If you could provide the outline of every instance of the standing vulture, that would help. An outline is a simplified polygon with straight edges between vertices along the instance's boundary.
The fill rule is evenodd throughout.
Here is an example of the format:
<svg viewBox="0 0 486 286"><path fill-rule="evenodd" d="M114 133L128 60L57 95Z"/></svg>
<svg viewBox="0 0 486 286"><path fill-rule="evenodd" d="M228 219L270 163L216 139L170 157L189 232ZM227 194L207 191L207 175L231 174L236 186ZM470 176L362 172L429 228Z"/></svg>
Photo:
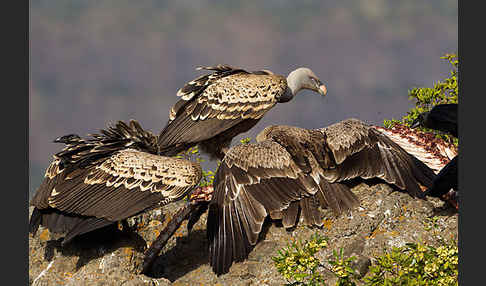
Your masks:
<svg viewBox="0 0 486 286"><path fill-rule="evenodd" d="M273 106L280 102L289 102L301 89L308 89L319 93L324 96L327 92L326 88L319 79L309 68L301 67L291 72L287 77L276 75L267 70L251 72L226 65L219 65L212 67L201 67L197 69L211 70L213 73L201 76L191 81L179 90L176 94L181 98L171 109L167 126L161 131L158 142L161 153L168 156L174 155L192 146L199 145L200 149L214 158L223 159L225 150L229 148L232 138L251 129Z"/></svg>
<svg viewBox="0 0 486 286"><path fill-rule="evenodd" d="M419 185L430 186L435 175L433 171L380 132L356 119L349 119L322 129L310 130L287 126L275 126L267 127L257 135L255 144L239 145L231 148L226 154L219 167L214 179L214 192L210 203L207 223L210 263L214 272L219 275L227 272L234 261L243 261L256 243L265 218L269 215L275 219L281 218L285 228L292 227L298 222L299 208L306 224L321 225L322 219L318 207L329 207L338 214L359 204L358 199L343 182L358 177L365 178L380 178L413 196L422 197L422 191Z"/></svg>
<svg viewBox="0 0 486 286"><path fill-rule="evenodd" d="M67 144L62 151L54 155L54 159L46 171L44 180L31 201L31 205L35 206L30 219L30 232L35 234L40 224L54 232L67 233L62 243L64 245L77 236L111 224L154 208L160 207L170 202L181 198L196 186L202 177L201 165L186 160L160 156L158 152L157 137L150 132L143 130L136 121L130 121L129 125L119 121L116 125L91 136L87 139L83 139L76 135L68 135L58 138L54 142Z"/></svg>
<svg viewBox="0 0 486 286"><path fill-rule="evenodd" d="M434 106L429 112L421 113L413 123L412 128L421 126L432 129L448 133L455 137L458 137L457 124L457 104L442 104ZM457 175L458 161L457 155L439 172L431 187L425 191L426 196L442 197L448 193L452 189L457 192L458 188Z"/></svg>

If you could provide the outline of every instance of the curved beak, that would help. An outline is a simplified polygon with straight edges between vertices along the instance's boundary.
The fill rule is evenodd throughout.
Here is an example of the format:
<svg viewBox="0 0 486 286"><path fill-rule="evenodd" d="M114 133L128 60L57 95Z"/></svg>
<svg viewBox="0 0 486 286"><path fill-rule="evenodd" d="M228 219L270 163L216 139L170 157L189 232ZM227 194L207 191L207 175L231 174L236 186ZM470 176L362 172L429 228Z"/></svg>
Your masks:
<svg viewBox="0 0 486 286"><path fill-rule="evenodd" d="M411 128L413 129L421 126L421 121L420 117L417 117L412 123L410 127Z"/></svg>
<svg viewBox="0 0 486 286"><path fill-rule="evenodd" d="M327 93L327 89L325 85L323 84L321 84L318 88L319 95L320 93L322 96L326 96Z"/></svg>
<svg viewBox="0 0 486 286"><path fill-rule="evenodd" d="M413 122L412 121L411 128L424 127L426 126L427 119L429 112L423 112L422 114L421 112Z"/></svg>

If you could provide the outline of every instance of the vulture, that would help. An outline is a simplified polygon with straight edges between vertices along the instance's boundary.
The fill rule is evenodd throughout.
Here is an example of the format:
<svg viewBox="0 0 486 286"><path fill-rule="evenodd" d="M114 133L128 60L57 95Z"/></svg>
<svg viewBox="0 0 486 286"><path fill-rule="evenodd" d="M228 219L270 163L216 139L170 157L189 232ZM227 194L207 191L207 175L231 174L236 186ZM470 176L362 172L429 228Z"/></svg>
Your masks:
<svg viewBox="0 0 486 286"><path fill-rule="evenodd" d="M412 124L412 128L418 127L420 126L448 133L457 138L458 137L457 124L457 116L458 108L457 104L440 104L433 107L430 111L419 114L416 120Z"/></svg>
<svg viewBox="0 0 486 286"><path fill-rule="evenodd" d="M457 114L458 108L457 104L441 104L433 107L430 111L419 114L416 120L412 124L412 128L420 127L420 126L448 133L457 138L458 137L457 124ZM432 186L425 191L425 195L440 198L448 194L451 189L457 192L458 188L457 176L458 160L457 155L443 168L442 168L434 181Z"/></svg>
<svg viewBox="0 0 486 286"><path fill-rule="evenodd" d="M210 265L217 275L227 273L233 261L243 261L256 243L265 218L269 215L273 219L282 219L282 223L285 228L293 227L299 222L298 215L303 215L304 224L322 226L322 219L319 208L330 208L336 215L359 205L359 201L344 182L354 178L379 178L407 192L413 197L424 198L419 184L430 187L435 176L432 170L377 130L357 119L349 119L321 129L311 130L288 126L271 126L266 128L256 136L256 143L239 145L233 147L227 151L216 173L214 181L214 191L209 206L207 225Z"/></svg>
<svg viewBox="0 0 486 286"><path fill-rule="evenodd" d="M158 155L157 136L143 129L138 122L132 120L127 124L121 121L97 134L91 134L86 140L75 134L63 136L53 141L67 145L62 150L54 155L52 162L45 172L45 177L30 203L35 207L30 218L29 232L34 235L41 225L56 233L66 233L62 244L64 245L77 236L106 226L155 208L163 206L175 200L182 198L198 184L202 176L201 166L197 163L181 159Z"/></svg>
<svg viewBox="0 0 486 286"><path fill-rule="evenodd" d="M165 128L161 131L158 142L161 154L169 156L174 155L190 147L198 145L201 150L209 155L211 159L216 158L221 160L224 156L224 152L229 148L232 138L251 129L268 111L278 103L288 102L302 89L312 90L324 96L327 92L326 88L312 70L304 67L298 68L290 73L287 77L275 74L267 70L249 72L243 69L225 65L218 65L210 67L200 67L196 70L209 70L213 73L200 76L184 85L177 93L180 98L170 110L169 120Z"/></svg>

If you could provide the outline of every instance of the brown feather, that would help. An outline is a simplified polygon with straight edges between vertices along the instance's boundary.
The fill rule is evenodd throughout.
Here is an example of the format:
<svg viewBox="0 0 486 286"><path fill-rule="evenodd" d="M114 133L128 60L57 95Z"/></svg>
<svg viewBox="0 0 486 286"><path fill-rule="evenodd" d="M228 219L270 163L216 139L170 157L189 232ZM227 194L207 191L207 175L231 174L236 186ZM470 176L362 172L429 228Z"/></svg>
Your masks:
<svg viewBox="0 0 486 286"><path fill-rule="evenodd" d="M181 198L197 185L202 176L202 171L199 164L180 159L157 155L157 137L142 128L135 120L127 124L120 121L116 125L100 131L101 134L93 134L89 139L63 140L68 143L63 150L54 155L54 160L46 171L46 177L31 201L37 211L32 215L30 226L33 233L41 224L53 231L68 232L65 242L75 236L163 205Z"/></svg>
<svg viewBox="0 0 486 286"><path fill-rule="evenodd" d="M226 65L220 65L212 67L203 67L199 69L212 70L213 73L201 76L189 82L176 93L182 98L170 109L169 122L159 135L159 148L164 155L174 155L192 146L202 143L205 152L209 152L210 156L219 158L223 157L222 149L228 147L231 139L239 134L247 131L252 127L277 103L277 99L284 94L287 89L286 78L266 71L258 71L253 73ZM209 147L208 141L214 141L214 139L219 143L225 143L223 147L218 144ZM217 139L221 135L225 139ZM245 123L250 120L250 124ZM238 129L237 133L234 129Z"/></svg>
<svg viewBox="0 0 486 286"><path fill-rule="evenodd" d="M418 184L430 184L433 173L423 164L418 164L414 158L382 134L358 120L350 119L319 130L309 130L288 126L274 126L268 127L257 135L257 143L240 145L231 148L226 154L216 174L214 183L215 189L208 217L208 236L210 243L210 263L216 274L226 273L236 257L244 259L255 244L264 218L269 214L273 219L281 218L285 228L294 227L298 222L299 212L303 214L304 224L322 226L320 208L329 208L337 215L359 206L359 200L346 185L341 182L358 177L367 179L377 177L406 191L413 196L419 195L421 191Z"/></svg>

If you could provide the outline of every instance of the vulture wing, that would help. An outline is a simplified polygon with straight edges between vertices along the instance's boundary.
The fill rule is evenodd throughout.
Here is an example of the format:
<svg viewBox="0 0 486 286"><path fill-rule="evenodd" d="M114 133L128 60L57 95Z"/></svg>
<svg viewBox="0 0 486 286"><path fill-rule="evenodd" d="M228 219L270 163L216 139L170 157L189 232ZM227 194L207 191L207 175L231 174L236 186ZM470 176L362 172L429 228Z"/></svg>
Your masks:
<svg viewBox="0 0 486 286"><path fill-rule="evenodd" d="M174 154L190 146L218 135L232 128L242 129L227 135L231 138L251 128L262 118L264 114L276 104L278 97L284 94L287 88L287 83L285 78L266 71L248 72L244 70L224 65L200 68L215 71L210 74L204 75L188 83L176 93L182 98L170 109L169 122L161 132L159 145L163 154ZM247 126L239 126L246 120Z"/></svg>
<svg viewBox="0 0 486 286"><path fill-rule="evenodd" d="M297 220L299 207L303 209L304 220L310 224L322 225L320 213L315 206L319 204L321 200L323 205L335 207L339 210L347 208L346 203L357 202L349 189L344 184L329 184L311 169L317 164L311 160L307 166L303 163L297 164L294 159L301 156L293 156L281 144L271 140L265 140L256 144L250 144L235 146L228 151L217 171L214 182L214 193L209 208L207 227L210 249L210 263L215 273L220 274L228 272L233 261L241 261L245 259L257 241L264 220L269 213L273 218L281 218L285 227L295 226ZM347 195L342 196L340 191L348 191Z"/></svg>
<svg viewBox="0 0 486 286"><path fill-rule="evenodd" d="M368 178L377 177L408 191L413 195L422 194L418 182L429 187L435 175L432 170L402 149L387 137L358 120L350 119L321 130L309 130L288 126L273 126L265 128L256 138L258 143L236 146L228 151L217 172L214 183L214 194L210 204L207 227L210 246L210 264L217 275L228 272L232 262L244 260L257 240L265 217L269 214L273 219L281 218L285 227L295 226L300 211L307 224L322 225L319 207L328 207L338 214L359 204L359 201L343 181L357 177Z"/></svg>
<svg viewBox="0 0 486 286"><path fill-rule="evenodd" d="M326 136L327 143L332 152L337 164L337 168L326 170L324 177L330 182L338 182L358 177L366 179L377 177L404 190L413 196L423 197L423 193L420 188L419 183L427 187L431 186L432 182L435 177L434 172L423 163L408 153L397 144L380 132L360 121L355 119L349 119L319 130Z"/></svg>
<svg viewBox="0 0 486 286"><path fill-rule="evenodd" d="M457 177L458 163L458 156L456 156L443 168L441 170L438 174L436 179L433 183L433 186L426 191L426 195L437 197L440 197L448 193L451 189L458 190L458 181Z"/></svg>
<svg viewBox="0 0 486 286"><path fill-rule="evenodd" d="M337 168L337 163L329 146L326 142L326 135L317 130L311 130L290 126L279 125L265 128L257 137L257 141L264 140L270 140L277 143L283 147L306 176L310 176L319 187L314 199L315 202L319 201L320 206L324 208L330 207L337 215L348 209L352 208L359 205L359 201L346 185L336 182L328 182L326 179L327 170L331 170ZM283 211L283 223L285 227L290 227L296 224L287 224L285 223L295 222L298 210L302 209L302 213L306 222L311 221L312 213L306 211L308 204L306 200L310 202L310 198L299 202L301 208L291 207ZM322 225L322 221L311 223L317 225ZM287 221L286 216L292 217Z"/></svg>
<svg viewBox="0 0 486 286"><path fill-rule="evenodd" d="M68 232L63 243L67 242L76 236L165 204L181 197L197 185L202 176L200 165L185 160L160 156L150 153L157 144L152 141L153 145L145 145L136 135L149 138L149 133L141 133L133 121L129 127L120 121L117 126L106 131L102 131L102 135L93 135L90 140L78 140L54 156L54 160L48 168L43 182L31 202L36 208L30 223L30 229L34 234L39 225L43 224L55 232Z"/></svg>
<svg viewBox="0 0 486 286"><path fill-rule="evenodd" d="M283 210L293 201L312 194L317 190L312 182L302 176L302 172L295 164L285 149L278 144L270 141L266 141L256 144L250 144L235 146L228 151L217 171L214 182L214 193L209 208L207 227L210 249L210 263L215 273L219 274L226 273L234 260L241 261L245 259L250 251L252 246L256 244L264 220L270 212Z"/></svg>

